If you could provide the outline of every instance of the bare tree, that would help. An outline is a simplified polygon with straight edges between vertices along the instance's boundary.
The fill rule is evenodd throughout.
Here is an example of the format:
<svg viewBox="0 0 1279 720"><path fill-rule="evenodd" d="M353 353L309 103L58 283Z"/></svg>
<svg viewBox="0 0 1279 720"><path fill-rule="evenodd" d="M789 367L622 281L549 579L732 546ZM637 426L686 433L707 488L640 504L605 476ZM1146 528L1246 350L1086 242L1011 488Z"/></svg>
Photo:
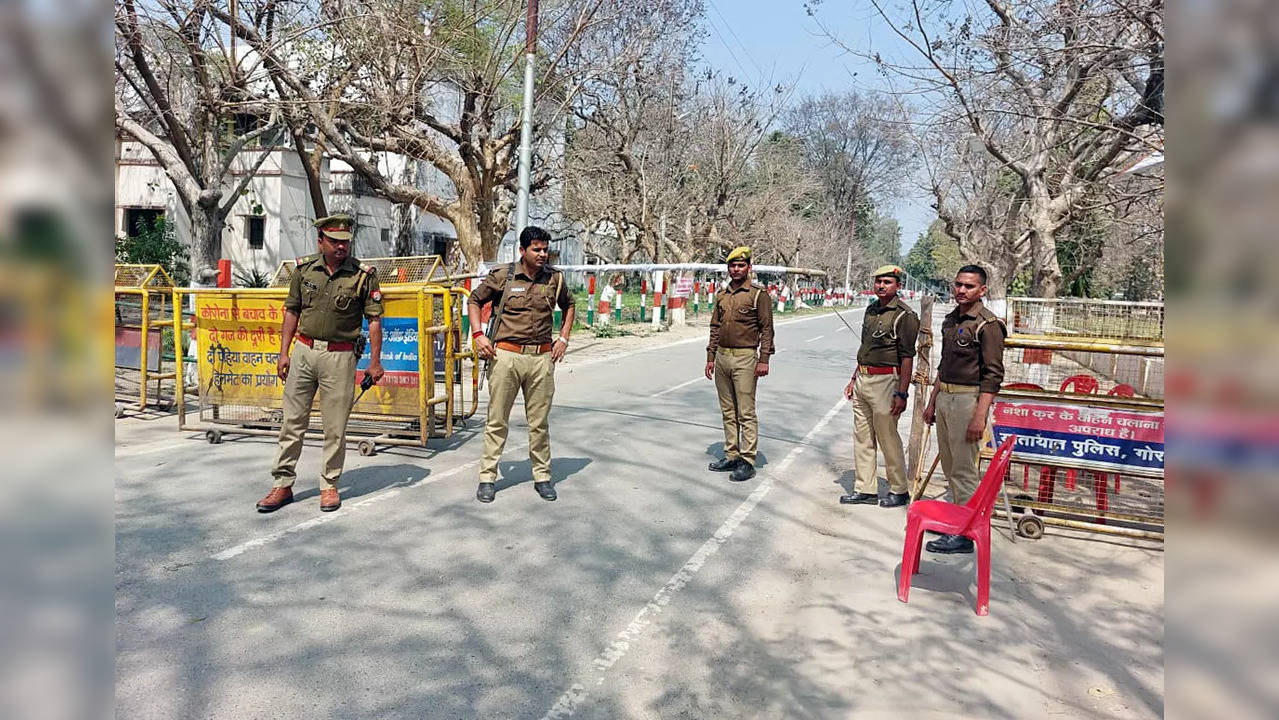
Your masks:
<svg viewBox="0 0 1279 720"><path fill-rule="evenodd" d="M895 104L877 101L875 97L848 91L840 94L829 93L804 99L788 112L785 124L787 131L802 139L806 162L822 183L825 208L844 220L846 237L857 237L857 221L875 201L886 201L895 196L912 167L911 148L906 117Z"/></svg>
<svg viewBox="0 0 1279 720"><path fill-rule="evenodd" d="M242 71L212 19L212 3L201 1L151 0L139 9L133 0L122 0L115 7L115 127L146 147L167 174L192 225L192 279L199 284L212 282L221 246L221 237L228 214L270 153L264 147L251 162L241 162L241 155L278 126L278 115L270 110L259 87L264 80Z"/></svg>
<svg viewBox="0 0 1279 720"><path fill-rule="evenodd" d="M524 4L516 2L470 2L425 9L421 3L401 0L355 0L341 4L311 0L292 3L289 28L277 30L280 40L270 41L260 20L273 0L252 0L260 9L234 21L223 11L216 14L263 59L266 68L287 94L286 100L306 113L328 153L351 166L381 196L395 203L411 204L453 224L460 250L470 268L496 256L498 243L508 229L516 181L515 153L519 137L518 98L523 46ZM545 38L535 101L541 149L553 146L565 105L575 95L581 80L561 73L567 50L584 34L607 18L598 12L604 0L565 0L542 5L541 31ZM422 164L440 176L443 182L405 182L369 159L369 152L394 154ZM303 41L329 46L339 62L337 67L309 67L298 63L295 45ZM311 87L316 77L348 73L353 77L338 97L324 98ZM549 182L547 172L535 175L535 188Z"/></svg>
<svg viewBox="0 0 1279 720"><path fill-rule="evenodd" d="M1135 4L1119 0L988 0L968 15L941 0L913 0L897 5L871 0L880 20L907 45L922 64L855 50L874 59L887 73L910 84L910 91L930 100L928 121L936 125L960 123L980 147L1016 178L1016 232L1005 227L999 235L1018 246L1006 251L1025 257L1032 273L1032 293L1055 297L1063 279L1057 256L1057 236L1087 201L1091 186L1111 180L1137 156L1163 150L1163 0L1143 0Z"/></svg>

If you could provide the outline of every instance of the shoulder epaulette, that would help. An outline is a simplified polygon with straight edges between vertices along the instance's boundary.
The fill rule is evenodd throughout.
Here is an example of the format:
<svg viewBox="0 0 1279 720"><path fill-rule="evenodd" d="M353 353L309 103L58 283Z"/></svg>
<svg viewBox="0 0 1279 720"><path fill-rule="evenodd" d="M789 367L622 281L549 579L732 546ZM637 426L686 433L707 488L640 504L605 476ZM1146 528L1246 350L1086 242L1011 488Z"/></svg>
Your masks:
<svg viewBox="0 0 1279 720"><path fill-rule="evenodd" d="M1004 335L1007 336L1007 330L1005 322L984 306L979 313L980 320L974 334L979 337L982 330L989 324L993 323L998 324L1003 331Z"/></svg>
<svg viewBox="0 0 1279 720"><path fill-rule="evenodd" d="M359 266L361 271L365 273L376 274L376 268L368 263L360 263Z"/></svg>
<svg viewBox="0 0 1279 720"><path fill-rule="evenodd" d="M321 257L318 253L310 255L299 257L295 260L297 266L301 266L312 262Z"/></svg>

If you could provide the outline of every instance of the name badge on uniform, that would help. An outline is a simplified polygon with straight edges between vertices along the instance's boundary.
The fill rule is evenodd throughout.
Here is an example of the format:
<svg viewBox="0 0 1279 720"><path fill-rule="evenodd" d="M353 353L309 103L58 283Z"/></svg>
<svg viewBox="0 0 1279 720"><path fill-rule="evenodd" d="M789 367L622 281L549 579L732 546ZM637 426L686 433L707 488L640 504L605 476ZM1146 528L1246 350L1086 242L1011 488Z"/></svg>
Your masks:
<svg viewBox="0 0 1279 720"><path fill-rule="evenodd" d="M517 286L509 289L513 293L520 293L524 292L528 289L523 286Z"/></svg>

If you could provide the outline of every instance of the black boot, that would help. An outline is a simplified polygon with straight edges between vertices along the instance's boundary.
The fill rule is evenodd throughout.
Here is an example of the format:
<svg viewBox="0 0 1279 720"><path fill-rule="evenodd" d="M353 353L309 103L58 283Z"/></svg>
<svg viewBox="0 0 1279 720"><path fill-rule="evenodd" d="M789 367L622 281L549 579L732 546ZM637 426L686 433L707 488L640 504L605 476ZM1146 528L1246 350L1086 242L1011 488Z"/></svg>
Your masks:
<svg viewBox="0 0 1279 720"><path fill-rule="evenodd" d="M739 458L730 459L726 457L713 462L708 465L708 470L719 472L730 472L736 469L739 463L743 461Z"/></svg>
<svg viewBox="0 0 1279 720"><path fill-rule="evenodd" d="M479 482L476 495L477 500L483 503L491 503L495 498L495 482Z"/></svg>
<svg viewBox="0 0 1279 720"><path fill-rule="evenodd" d="M876 504L878 501L878 495L871 493L856 492L849 495L844 495L839 498L840 504Z"/></svg>
<svg viewBox="0 0 1279 720"><path fill-rule="evenodd" d="M741 482L754 477L756 473L754 466L746 460L739 460L738 464L732 472L729 479L734 482Z"/></svg>
<svg viewBox="0 0 1279 720"><path fill-rule="evenodd" d="M884 499L880 501L879 506L887 508L897 507L905 505L909 502L909 493L890 493Z"/></svg>
<svg viewBox="0 0 1279 720"><path fill-rule="evenodd" d="M557 495L551 482L549 481L534 482L534 488L542 499L549 501L553 501L557 499Z"/></svg>
<svg viewBox="0 0 1279 720"><path fill-rule="evenodd" d="M964 536L956 535L942 535L939 539L927 542L925 548L930 552L941 554L959 554L972 553L974 549L974 545L972 540Z"/></svg>

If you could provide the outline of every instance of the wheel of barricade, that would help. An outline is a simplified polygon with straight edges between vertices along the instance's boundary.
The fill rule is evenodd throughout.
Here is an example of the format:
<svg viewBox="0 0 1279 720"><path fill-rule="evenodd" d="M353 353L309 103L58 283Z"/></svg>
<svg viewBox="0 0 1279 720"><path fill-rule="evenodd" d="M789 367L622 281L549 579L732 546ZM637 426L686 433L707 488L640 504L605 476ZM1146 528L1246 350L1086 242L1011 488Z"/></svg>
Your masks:
<svg viewBox="0 0 1279 720"><path fill-rule="evenodd" d="M1043 520L1037 516L1032 514L1028 514L1022 516L1017 522L1017 528L1018 534L1029 539L1037 540L1043 537L1045 528Z"/></svg>
<svg viewBox="0 0 1279 720"><path fill-rule="evenodd" d="M376 447L374 442L370 440L361 440L358 445L358 449L361 456L373 456L376 452Z"/></svg>
<svg viewBox="0 0 1279 720"><path fill-rule="evenodd" d="M211 429L205 432L206 440L211 444L221 444L223 441L223 434L221 430Z"/></svg>

